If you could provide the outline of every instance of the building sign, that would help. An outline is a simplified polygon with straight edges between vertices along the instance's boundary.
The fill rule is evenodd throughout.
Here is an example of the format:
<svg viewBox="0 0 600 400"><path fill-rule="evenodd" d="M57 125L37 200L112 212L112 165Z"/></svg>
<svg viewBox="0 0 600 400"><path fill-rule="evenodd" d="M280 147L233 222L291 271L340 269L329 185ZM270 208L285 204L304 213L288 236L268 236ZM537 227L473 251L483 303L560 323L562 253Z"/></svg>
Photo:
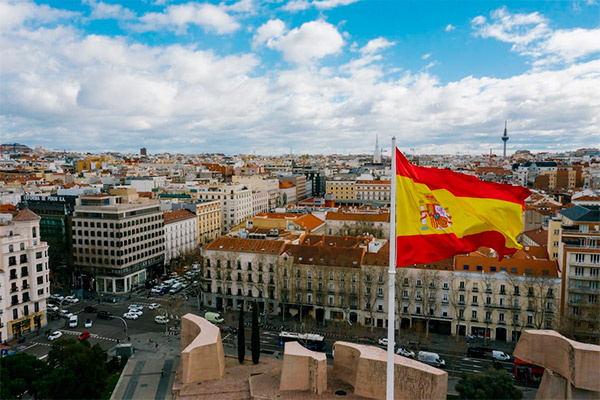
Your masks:
<svg viewBox="0 0 600 400"><path fill-rule="evenodd" d="M65 197L61 196L44 196L30 195L26 195L22 197L22 201L39 201L58 202L62 202L62 203L66 202Z"/></svg>

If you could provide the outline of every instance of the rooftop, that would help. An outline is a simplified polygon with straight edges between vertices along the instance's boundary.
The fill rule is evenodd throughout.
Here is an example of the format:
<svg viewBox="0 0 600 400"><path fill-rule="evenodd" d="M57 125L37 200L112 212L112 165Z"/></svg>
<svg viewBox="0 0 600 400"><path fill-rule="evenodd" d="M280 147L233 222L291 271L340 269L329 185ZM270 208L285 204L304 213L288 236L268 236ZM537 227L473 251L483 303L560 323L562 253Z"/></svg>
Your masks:
<svg viewBox="0 0 600 400"><path fill-rule="evenodd" d="M186 209L181 209L177 210L164 212L164 224L175 223L173 222L181 221L187 219L191 219L196 217L196 215L190 211Z"/></svg>

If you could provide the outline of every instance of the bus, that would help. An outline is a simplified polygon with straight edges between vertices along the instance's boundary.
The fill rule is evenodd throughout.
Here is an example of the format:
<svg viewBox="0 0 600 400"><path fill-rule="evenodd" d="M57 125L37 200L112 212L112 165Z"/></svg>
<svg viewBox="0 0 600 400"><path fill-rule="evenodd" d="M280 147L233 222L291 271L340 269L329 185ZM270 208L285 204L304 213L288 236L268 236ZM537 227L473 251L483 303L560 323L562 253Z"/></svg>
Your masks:
<svg viewBox="0 0 600 400"><path fill-rule="evenodd" d="M299 342L300 344L308 349L318 351L324 351L326 347L325 341L323 336L316 334L305 333L305 334L289 332L281 332L279 335L279 344L283 346L286 342L295 341Z"/></svg>
<svg viewBox="0 0 600 400"><path fill-rule="evenodd" d="M533 382L540 383L544 372L544 368L521 360L517 358L514 358L513 378L518 381Z"/></svg>

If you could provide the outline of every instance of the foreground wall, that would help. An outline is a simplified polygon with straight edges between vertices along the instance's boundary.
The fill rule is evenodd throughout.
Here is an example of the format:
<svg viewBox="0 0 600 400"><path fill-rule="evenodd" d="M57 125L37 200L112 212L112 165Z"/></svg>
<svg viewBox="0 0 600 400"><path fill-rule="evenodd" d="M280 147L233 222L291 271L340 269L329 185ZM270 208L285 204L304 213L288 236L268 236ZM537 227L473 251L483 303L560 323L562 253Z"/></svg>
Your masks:
<svg viewBox="0 0 600 400"><path fill-rule="evenodd" d="M522 360L545 368L544 376L537 393L537 399L556 398L570 399L575 398L600 398L600 346L573 341L552 330L525 330L520 337L513 355Z"/></svg>
<svg viewBox="0 0 600 400"><path fill-rule="evenodd" d="M380 399L386 399L386 378L387 352L376 347L338 341L334 345L335 352L333 372L335 378L344 381L353 386L355 394L369 398ZM448 374L441 370L411 359L394 354L394 393L396 398L411 399L446 399Z"/></svg>
<svg viewBox="0 0 600 400"><path fill-rule="evenodd" d="M327 389L327 360L325 354L306 349L297 342L287 342L285 346L283 364L280 382L280 391L286 391L290 390L309 391L316 394L323 394Z"/></svg>
<svg viewBox="0 0 600 400"><path fill-rule="evenodd" d="M219 328L214 325L203 318L193 314L189 313L182 317L181 344L182 351L178 371L178 378L184 384L222 378L224 374L225 364L225 357Z"/></svg>

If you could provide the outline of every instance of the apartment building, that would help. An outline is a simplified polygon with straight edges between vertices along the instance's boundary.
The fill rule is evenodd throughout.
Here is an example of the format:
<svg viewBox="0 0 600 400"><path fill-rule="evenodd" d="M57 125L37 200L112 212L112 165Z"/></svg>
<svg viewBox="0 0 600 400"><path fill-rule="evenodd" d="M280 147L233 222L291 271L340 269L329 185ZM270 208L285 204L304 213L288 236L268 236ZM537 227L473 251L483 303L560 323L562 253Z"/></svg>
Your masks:
<svg viewBox="0 0 600 400"><path fill-rule="evenodd" d="M167 212L163 214L165 237L165 263L169 263L173 259L184 253L192 251L197 245L197 236L198 232L197 225L197 218L194 213L186 209L181 209Z"/></svg>
<svg viewBox="0 0 600 400"><path fill-rule="evenodd" d="M355 180L326 180L326 193L333 195L335 201L352 201L356 200L355 187Z"/></svg>
<svg viewBox="0 0 600 400"><path fill-rule="evenodd" d="M255 191L260 191L267 192L268 202L268 210L273 210L280 205L279 190L279 180L275 178L266 178L260 175L244 176L238 176L236 175L231 177L233 183L245 185L251 187Z"/></svg>
<svg viewBox="0 0 600 400"><path fill-rule="evenodd" d="M283 176L279 176L278 179L281 183L288 182L294 184L296 189L296 198L295 202L303 200L307 198L307 180L305 175L301 174L293 174L291 175ZM287 204L290 204L289 200Z"/></svg>
<svg viewBox="0 0 600 400"><path fill-rule="evenodd" d="M197 237L197 245L199 246L210 242L220 236L222 231L222 208L220 200L192 200L191 202L181 203L172 203L172 210L187 209L196 215Z"/></svg>
<svg viewBox="0 0 600 400"><path fill-rule="evenodd" d="M226 233L230 231L232 227L244 221L253 215L253 210L252 191L249 187L242 185L229 185L223 184L221 185L204 185L198 186L197 197L202 200L216 200L220 201L222 210L222 218L221 223L222 233Z"/></svg>
<svg viewBox="0 0 600 400"><path fill-rule="evenodd" d="M238 238L223 236L205 246L202 251L205 261L204 276L205 280L204 305L221 310L237 310L240 305L247 311L249 302L257 300L260 312L277 313L280 299L279 295L280 277L288 274L290 257L282 254L286 243L281 240L271 240Z"/></svg>
<svg viewBox="0 0 600 400"><path fill-rule="evenodd" d="M325 222L319 218L311 214L276 213L260 213L255 216L250 218L243 223L234 227L233 231L245 228L249 230L262 229L268 232L270 230L275 229L279 231L283 230L296 231L305 231L309 234L320 234L325 233Z"/></svg>
<svg viewBox="0 0 600 400"><path fill-rule="evenodd" d="M295 185L291 182L279 182L279 188L282 198L282 205L290 205L297 204L297 190Z"/></svg>
<svg viewBox="0 0 600 400"><path fill-rule="evenodd" d="M46 301L50 294L48 244L40 240L40 217L29 210L21 210L14 217L3 220L0 226L0 342L14 339L27 332L46 326Z"/></svg>
<svg viewBox="0 0 600 400"><path fill-rule="evenodd" d="M390 218L390 214L388 209L347 208L336 211L329 211L326 215L326 231L328 235L340 235L363 236L366 234L370 234L377 238L389 238L389 232L390 228L389 224Z"/></svg>
<svg viewBox="0 0 600 400"><path fill-rule="evenodd" d="M384 206L390 204L391 181L387 180L357 180L355 184L355 188L356 200L369 205Z"/></svg>
<svg viewBox="0 0 600 400"><path fill-rule="evenodd" d="M562 274L561 301L561 312L564 322L563 327L570 337L590 343L600 344L600 206L576 206L557 212L558 220L553 220L556 226L560 225L559 231L560 235L558 258Z"/></svg>
<svg viewBox="0 0 600 400"><path fill-rule="evenodd" d="M158 202L153 200L139 199L134 189L111 190L111 194L103 194L80 196L76 204L73 219L73 257L77 278L83 287L97 290L100 293L127 293L134 286L145 281L149 276L153 276L160 271L164 263L165 252L164 219Z"/></svg>
<svg viewBox="0 0 600 400"><path fill-rule="evenodd" d="M253 207L252 215L257 215L255 214L261 213L268 212L269 202L268 195L266 191L262 191L252 190L252 209Z"/></svg>

